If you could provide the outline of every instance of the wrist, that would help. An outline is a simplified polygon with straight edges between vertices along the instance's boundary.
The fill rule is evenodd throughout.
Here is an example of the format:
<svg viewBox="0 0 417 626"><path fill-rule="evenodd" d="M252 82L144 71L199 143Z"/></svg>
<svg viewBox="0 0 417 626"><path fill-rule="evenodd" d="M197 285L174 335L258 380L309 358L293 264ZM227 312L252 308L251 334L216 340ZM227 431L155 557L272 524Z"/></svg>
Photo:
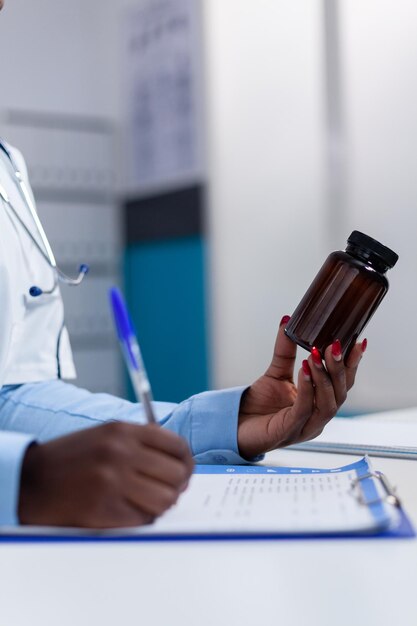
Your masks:
<svg viewBox="0 0 417 626"><path fill-rule="evenodd" d="M240 456L250 463L255 463L264 459L266 448L259 440L259 433L255 423L253 424L254 417L239 411L237 437L238 449Z"/></svg>

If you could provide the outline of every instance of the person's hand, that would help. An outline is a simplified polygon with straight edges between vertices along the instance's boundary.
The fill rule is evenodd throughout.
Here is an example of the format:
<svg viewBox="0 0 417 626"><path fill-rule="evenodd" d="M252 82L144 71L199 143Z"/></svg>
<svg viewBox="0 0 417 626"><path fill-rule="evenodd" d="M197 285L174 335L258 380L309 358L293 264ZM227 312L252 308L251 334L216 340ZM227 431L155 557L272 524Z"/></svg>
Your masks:
<svg viewBox="0 0 417 626"><path fill-rule="evenodd" d="M144 426L113 422L59 438L41 445L32 445L25 455L22 468L19 507L19 517L22 524L69 526L104 528L147 524L175 504L181 492L186 488L193 469L193 461L185 440L173 433L154 425Z"/></svg>
<svg viewBox="0 0 417 626"><path fill-rule="evenodd" d="M316 350L304 361L298 375L297 387L293 379L296 346L283 332L290 318L286 315L281 321L271 363L265 374L246 390L242 397L239 414L238 443L240 454L247 458L281 447L312 439L320 434L327 423L336 413L345 400L349 389L353 386L357 369L367 345L366 339L354 346L347 357L346 362L342 360L340 342L337 341L326 349L323 363L320 353Z"/></svg>

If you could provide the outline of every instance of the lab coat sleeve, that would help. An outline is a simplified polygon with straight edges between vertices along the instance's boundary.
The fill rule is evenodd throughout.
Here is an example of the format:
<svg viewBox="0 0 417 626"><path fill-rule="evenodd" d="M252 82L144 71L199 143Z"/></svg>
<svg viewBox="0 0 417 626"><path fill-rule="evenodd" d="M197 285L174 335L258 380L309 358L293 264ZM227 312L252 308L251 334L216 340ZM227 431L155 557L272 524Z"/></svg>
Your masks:
<svg viewBox="0 0 417 626"><path fill-rule="evenodd" d="M9 353L13 329L12 288L8 266L10 259L5 258L4 246L0 246L0 389L4 383L6 365ZM11 151L22 174L27 179L27 168L23 157L19 151L8 146Z"/></svg>
<svg viewBox="0 0 417 626"><path fill-rule="evenodd" d="M8 432L0 432L0 525L13 525L17 523L17 512L21 465L26 450L33 438L25 434ZM10 280L3 248L0 246L0 388L3 384L12 334L12 324L11 289Z"/></svg>
<svg viewBox="0 0 417 626"><path fill-rule="evenodd" d="M2 386L4 381L6 364L8 358L12 334L12 316L11 299L10 280L1 247L0 248L0 389Z"/></svg>
<svg viewBox="0 0 417 626"><path fill-rule="evenodd" d="M0 526L12 526L18 524L18 502L20 486L20 479L22 462L27 449L33 440L31 436L26 434L7 432L0 432Z"/></svg>

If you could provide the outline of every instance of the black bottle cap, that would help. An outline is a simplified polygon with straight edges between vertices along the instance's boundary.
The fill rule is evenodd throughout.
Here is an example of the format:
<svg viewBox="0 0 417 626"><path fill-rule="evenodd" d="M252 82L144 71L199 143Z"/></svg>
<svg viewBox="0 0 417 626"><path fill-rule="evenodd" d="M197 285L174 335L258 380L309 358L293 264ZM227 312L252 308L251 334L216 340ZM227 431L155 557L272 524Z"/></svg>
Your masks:
<svg viewBox="0 0 417 626"><path fill-rule="evenodd" d="M348 244L359 247L376 255L384 262L388 268L392 268L398 260L399 256L392 250L371 237L359 231L353 231L348 239Z"/></svg>

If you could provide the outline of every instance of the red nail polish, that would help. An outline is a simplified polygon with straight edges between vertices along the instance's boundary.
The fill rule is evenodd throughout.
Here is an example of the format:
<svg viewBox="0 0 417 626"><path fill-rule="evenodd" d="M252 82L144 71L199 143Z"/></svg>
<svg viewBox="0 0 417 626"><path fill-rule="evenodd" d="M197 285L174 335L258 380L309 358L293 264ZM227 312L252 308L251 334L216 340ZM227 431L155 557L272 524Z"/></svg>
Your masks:
<svg viewBox="0 0 417 626"><path fill-rule="evenodd" d="M366 351L368 342L367 341L366 337L362 342L361 346L362 352L363 354Z"/></svg>
<svg viewBox="0 0 417 626"><path fill-rule="evenodd" d="M322 368L322 359L319 350L315 347L314 346L311 350L311 352L312 358L314 363L317 367Z"/></svg>
<svg viewBox="0 0 417 626"><path fill-rule="evenodd" d="M280 326L285 325L289 322L290 318L290 316L288 315L286 315L281 319Z"/></svg>
<svg viewBox="0 0 417 626"><path fill-rule="evenodd" d="M309 364L307 360L303 360L302 363L302 369L306 380L311 380L311 370Z"/></svg>
<svg viewBox="0 0 417 626"><path fill-rule="evenodd" d="M331 350L332 355L336 361L340 361L342 357L342 351L341 344L339 340L335 340L332 345Z"/></svg>

